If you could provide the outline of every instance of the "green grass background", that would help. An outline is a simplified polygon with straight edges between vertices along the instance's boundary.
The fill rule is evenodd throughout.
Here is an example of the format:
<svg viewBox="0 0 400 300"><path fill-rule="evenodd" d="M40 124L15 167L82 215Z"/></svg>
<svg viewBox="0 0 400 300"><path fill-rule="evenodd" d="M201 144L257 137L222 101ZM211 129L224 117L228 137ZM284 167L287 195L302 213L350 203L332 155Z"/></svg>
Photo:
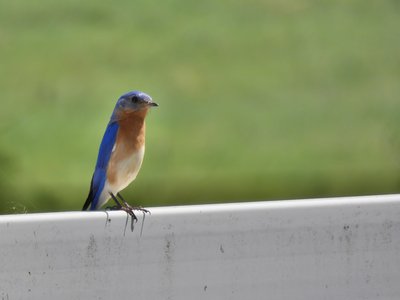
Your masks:
<svg viewBox="0 0 400 300"><path fill-rule="evenodd" d="M129 202L146 206L386 193L400 192L400 1L345 0L331 1L304 0L190 1L176 0L154 1L83 1L17 0L0 3L0 211L4 213L46 211L79 210L86 198L99 144L115 102L120 94L133 89L146 91L161 105L148 116L145 161L137 180L123 192Z"/></svg>

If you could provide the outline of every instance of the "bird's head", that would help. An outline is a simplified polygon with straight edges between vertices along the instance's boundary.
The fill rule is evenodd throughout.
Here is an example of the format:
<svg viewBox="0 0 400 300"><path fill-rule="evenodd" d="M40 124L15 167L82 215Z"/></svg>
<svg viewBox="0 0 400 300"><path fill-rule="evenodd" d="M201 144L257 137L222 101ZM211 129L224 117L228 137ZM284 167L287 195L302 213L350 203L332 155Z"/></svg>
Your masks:
<svg viewBox="0 0 400 300"><path fill-rule="evenodd" d="M116 108L128 111L135 111L146 110L152 107L154 107L158 106L158 104L154 102L150 96L142 92L138 91L133 91L123 95L118 99L117 103Z"/></svg>

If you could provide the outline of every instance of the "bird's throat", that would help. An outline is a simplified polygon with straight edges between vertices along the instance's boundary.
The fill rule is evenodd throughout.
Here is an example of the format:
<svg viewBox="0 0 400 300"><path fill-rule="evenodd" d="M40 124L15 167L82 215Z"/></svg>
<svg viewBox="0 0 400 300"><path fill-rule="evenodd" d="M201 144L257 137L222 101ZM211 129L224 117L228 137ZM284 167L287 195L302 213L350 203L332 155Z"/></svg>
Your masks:
<svg viewBox="0 0 400 300"><path fill-rule="evenodd" d="M122 118L118 120L119 128L117 139L117 147L119 143L124 144L124 147L131 151L136 151L144 145L145 141L145 118L146 112L140 111L138 112L132 112L127 114Z"/></svg>

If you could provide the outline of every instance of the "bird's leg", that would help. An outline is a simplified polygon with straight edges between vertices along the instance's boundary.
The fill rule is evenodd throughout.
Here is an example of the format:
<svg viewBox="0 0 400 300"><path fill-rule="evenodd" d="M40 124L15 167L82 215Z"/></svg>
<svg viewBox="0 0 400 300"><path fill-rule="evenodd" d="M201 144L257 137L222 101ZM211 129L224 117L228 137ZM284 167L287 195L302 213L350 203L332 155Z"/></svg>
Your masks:
<svg viewBox="0 0 400 300"><path fill-rule="evenodd" d="M114 206L108 206L107 205L106 210L121 210L122 205L121 204L115 196L111 193L110 194L110 195L115 202L117 204Z"/></svg>
<svg viewBox="0 0 400 300"><path fill-rule="evenodd" d="M110 192L111 193L109 193L113 200L115 201L116 205L117 208L121 208L122 206L120 202L115 196L114 194Z"/></svg>
<svg viewBox="0 0 400 300"><path fill-rule="evenodd" d="M118 198L122 201L125 206L133 209L133 207L129 204L127 203L125 199L124 199L120 193L117 193Z"/></svg>
<svg viewBox="0 0 400 300"><path fill-rule="evenodd" d="M110 195L115 202L116 205L112 206L108 206L104 209L109 210L120 210L122 209L122 205L121 204L118 200L114 195L110 193Z"/></svg>
<svg viewBox="0 0 400 300"><path fill-rule="evenodd" d="M122 205L121 204L117 198L116 198L114 194L110 192L111 193L109 193L112 198L117 204L118 208L124 211L132 217L132 220L135 220L137 222L138 219L137 218L133 211L133 208L125 205L126 201L124 204L124 206Z"/></svg>
<svg viewBox="0 0 400 300"><path fill-rule="evenodd" d="M117 195L126 207L132 210L136 210L140 211L144 213L150 213L150 211L140 206L136 207L132 207L129 203L127 203L120 193L117 193Z"/></svg>

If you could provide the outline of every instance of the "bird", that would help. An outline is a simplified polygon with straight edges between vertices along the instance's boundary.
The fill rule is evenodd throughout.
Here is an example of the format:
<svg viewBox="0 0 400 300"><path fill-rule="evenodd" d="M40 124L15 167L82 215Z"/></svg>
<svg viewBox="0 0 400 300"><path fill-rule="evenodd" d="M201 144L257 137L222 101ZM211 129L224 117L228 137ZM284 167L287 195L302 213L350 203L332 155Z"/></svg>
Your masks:
<svg viewBox="0 0 400 300"><path fill-rule="evenodd" d="M120 191L126 188L137 176L143 161L145 150L145 118L150 108L159 106L149 95L140 91L131 91L120 96L116 103L99 148L98 156L91 182L88 196L83 206L82 210L99 210L111 197L117 205L112 208L123 210L132 216L132 220L137 219L133 211L139 210L145 213L149 211L141 207L133 207L127 203L120 193Z"/></svg>

